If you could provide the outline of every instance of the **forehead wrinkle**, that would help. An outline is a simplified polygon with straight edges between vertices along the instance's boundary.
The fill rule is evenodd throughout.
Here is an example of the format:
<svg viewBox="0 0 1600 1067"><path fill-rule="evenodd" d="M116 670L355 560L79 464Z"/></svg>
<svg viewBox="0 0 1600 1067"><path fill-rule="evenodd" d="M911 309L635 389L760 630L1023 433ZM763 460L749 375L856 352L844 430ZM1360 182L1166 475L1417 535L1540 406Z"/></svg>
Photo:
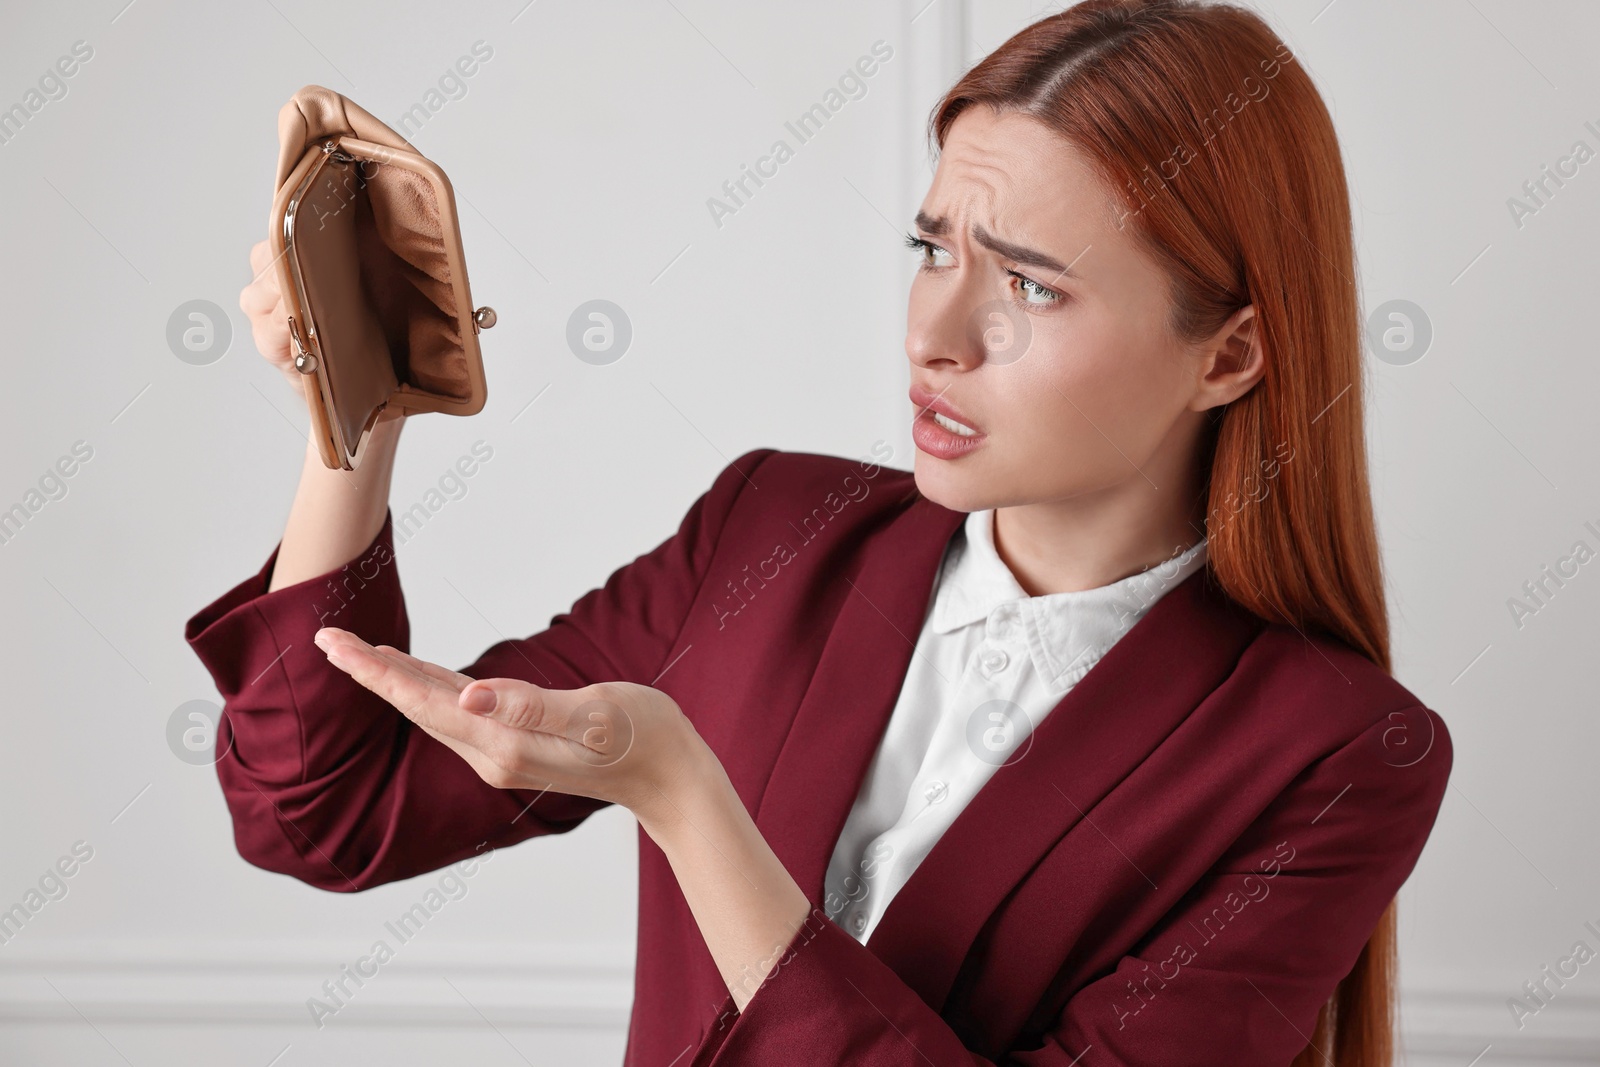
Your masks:
<svg viewBox="0 0 1600 1067"><path fill-rule="evenodd" d="M945 202L944 206L935 210L924 209L917 212L919 223L936 235L959 234L963 232L962 221L977 218L987 221L994 217L996 206L1001 197L997 182L982 174L983 169L993 171L1000 179L1006 176L999 168L977 168L974 175L962 175L958 170L953 176L941 178L931 191L933 200Z"/></svg>
<svg viewBox="0 0 1600 1067"><path fill-rule="evenodd" d="M939 199L951 201L945 211L928 211L927 215L943 220L956 230L958 220L965 222L968 234L974 224L990 233L1003 234L1012 228L1009 223L1013 218L1025 223L1029 214L1017 191L1017 173L1026 173L1028 160L1018 157L1003 137L999 146L973 137L965 137L949 143L949 150L941 157L933 191Z"/></svg>
<svg viewBox="0 0 1600 1067"><path fill-rule="evenodd" d="M1078 276L1071 262L1065 263L1044 249L1052 242L1037 242L1031 236L1034 229L1029 223L1028 213L1015 205L1009 207L994 203L977 203L985 198L967 192L947 214L918 210L916 217L917 226L936 236L951 236L968 239L1001 256L1055 272L1052 281Z"/></svg>
<svg viewBox="0 0 1600 1067"><path fill-rule="evenodd" d="M997 131L973 129L947 142L948 150L940 159L928 208L917 212L917 223L932 235L973 241L999 254L1053 273L1052 282L1080 276L1075 266L1092 245L1092 239L1079 235L1075 242L1082 246L1075 252L1068 252L1062 241L1039 233L1040 211L1046 213L1046 230L1059 202L1038 193L1033 184L1039 173L1047 173L1072 188L1087 191L1089 177L1078 159L1060 159L1046 149L1055 146L1047 139L999 135Z"/></svg>
<svg viewBox="0 0 1600 1067"><path fill-rule="evenodd" d="M1008 183L1010 172L995 152L982 152L987 158L970 158L967 153L958 153L953 156L946 156L941 162L940 170L946 173L948 181L964 185L976 185L986 193L991 201L997 196L1002 186Z"/></svg>

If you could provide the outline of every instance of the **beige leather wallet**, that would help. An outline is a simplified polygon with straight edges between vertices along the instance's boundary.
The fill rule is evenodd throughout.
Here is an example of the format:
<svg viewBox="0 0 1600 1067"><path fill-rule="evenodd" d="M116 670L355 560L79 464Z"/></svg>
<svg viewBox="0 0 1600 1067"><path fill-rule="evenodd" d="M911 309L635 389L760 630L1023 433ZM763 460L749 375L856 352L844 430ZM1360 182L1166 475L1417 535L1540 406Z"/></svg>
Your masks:
<svg viewBox="0 0 1600 1067"><path fill-rule="evenodd" d="M473 309L452 188L444 172L391 129L352 101L325 87L307 84L279 112L280 155L269 236L288 320L296 368L305 376L313 433L326 466L356 470L377 422L423 411L469 416L483 409L486 387L477 333L496 322L492 308Z"/></svg>

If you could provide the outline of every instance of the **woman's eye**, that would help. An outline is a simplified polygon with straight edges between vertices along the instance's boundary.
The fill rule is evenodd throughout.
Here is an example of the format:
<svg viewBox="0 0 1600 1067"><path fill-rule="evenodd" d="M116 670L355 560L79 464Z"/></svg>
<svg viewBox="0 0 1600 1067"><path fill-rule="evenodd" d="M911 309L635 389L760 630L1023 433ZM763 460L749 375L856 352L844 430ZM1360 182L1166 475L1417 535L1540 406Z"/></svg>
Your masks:
<svg viewBox="0 0 1600 1067"><path fill-rule="evenodd" d="M922 267L933 267L949 265L949 261L953 258L949 252L941 247L918 237L907 234L906 243L908 247L920 253ZM941 256L945 257L943 264L937 260Z"/></svg>
<svg viewBox="0 0 1600 1067"><path fill-rule="evenodd" d="M1017 304L1038 307L1054 305L1064 299L1063 295L1017 272L1007 270L1007 274L1016 280ZM925 269L951 265L954 256L947 250L909 232L905 237L905 246L919 253L921 260L920 266Z"/></svg>
<svg viewBox="0 0 1600 1067"><path fill-rule="evenodd" d="M1037 305L1046 305L1056 303L1062 298L1060 294L1022 275L1011 272L1013 277L1017 280L1017 288L1022 297L1022 303Z"/></svg>

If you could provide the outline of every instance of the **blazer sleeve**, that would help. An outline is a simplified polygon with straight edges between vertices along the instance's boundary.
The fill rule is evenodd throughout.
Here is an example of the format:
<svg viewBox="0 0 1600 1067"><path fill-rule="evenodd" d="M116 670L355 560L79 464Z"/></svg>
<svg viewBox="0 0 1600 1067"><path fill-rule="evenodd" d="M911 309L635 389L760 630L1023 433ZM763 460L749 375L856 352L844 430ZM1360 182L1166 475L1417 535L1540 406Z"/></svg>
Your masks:
<svg viewBox="0 0 1600 1067"><path fill-rule="evenodd" d="M847 1063L864 1067L937 1067L1000 1064L1023 1067L1285 1067L1308 1043L1320 1008L1355 963L1373 929L1420 856L1442 800L1452 761L1451 742L1442 720L1421 705L1391 714L1302 772L1140 944L1105 974L1072 993L1038 1039L990 1059L964 1046L961 1037L881 960L816 910L740 1013L729 996L698 1051L692 1067L729 1067L780 1062Z"/></svg>
<svg viewBox="0 0 1600 1067"><path fill-rule="evenodd" d="M392 513L387 513L381 529L364 551L344 567L267 592L281 541L258 571L189 618L184 638L211 675L224 704L216 738L216 769L233 822L236 846L247 862L329 891L350 892L417 875L532 836L569 831L606 803L593 798L490 787L459 756L328 662L311 638L325 624L350 630L374 645L387 644L409 652L409 623L394 550ZM531 637L497 642L460 672L473 677L514 677L552 688L576 688L606 679L651 683L665 664L700 587L731 509L769 449L735 459L691 506L674 535L622 568Z"/></svg>

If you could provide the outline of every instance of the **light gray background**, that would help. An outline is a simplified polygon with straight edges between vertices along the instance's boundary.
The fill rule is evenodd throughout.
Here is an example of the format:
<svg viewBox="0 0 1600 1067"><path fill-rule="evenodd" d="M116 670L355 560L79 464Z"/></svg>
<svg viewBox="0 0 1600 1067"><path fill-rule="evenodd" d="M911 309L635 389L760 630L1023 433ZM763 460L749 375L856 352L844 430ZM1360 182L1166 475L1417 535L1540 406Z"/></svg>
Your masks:
<svg viewBox="0 0 1600 1067"><path fill-rule="evenodd" d="M78 39L95 55L0 153L6 370L0 508L11 507L80 439L94 456L0 553L9 713L0 759L0 907L10 907L79 839L95 854L0 956L0 1060L76 1064L435 1062L618 1063L629 1005L636 894L633 819L612 809L575 833L502 852L323 1029L313 1029L304 1002L432 886L437 874L353 896L317 891L239 860L213 771L174 758L165 726L180 703L216 694L181 636L188 615L258 568L279 537L303 455L306 415L254 349L236 299L270 206L278 107L306 82L345 92L391 124L480 39L494 55L412 139L453 177L476 298L501 312L484 344L491 400L476 418L422 417L406 429L392 501L409 508L479 439L494 457L399 553L417 653L460 665L504 634L524 635L667 533L727 459L758 445L861 456L880 438L909 466L902 339L912 257L898 245L929 179L921 135L929 107L963 69L1045 8L1020 0L752 4L721 0L514 1L471 5L109 2L6 7L0 107L12 105ZM1402 899L1405 1021L1416 1064L1564 1063L1600 1059L1600 962L1591 963L1519 1031L1505 1002L1600 924L1600 866L1595 847L1600 563L1590 563L1519 630L1506 602L1600 523L1593 305L1600 161L1590 162L1519 228L1506 202L1581 139L1600 149L1599 10L1587 2L1288 0L1262 5L1335 111L1354 194L1364 301L1413 300L1436 332L1430 352L1408 367L1369 360L1372 463L1402 680L1448 720L1456 768L1435 832ZM895 50L868 87L719 229L705 204L880 38ZM569 312L594 297L622 305L634 325L632 349L610 367L580 363L562 341ZM232 348L208 367L181 363L164 341L169 314L190 299L215 301L232 319Z"/></svg>

